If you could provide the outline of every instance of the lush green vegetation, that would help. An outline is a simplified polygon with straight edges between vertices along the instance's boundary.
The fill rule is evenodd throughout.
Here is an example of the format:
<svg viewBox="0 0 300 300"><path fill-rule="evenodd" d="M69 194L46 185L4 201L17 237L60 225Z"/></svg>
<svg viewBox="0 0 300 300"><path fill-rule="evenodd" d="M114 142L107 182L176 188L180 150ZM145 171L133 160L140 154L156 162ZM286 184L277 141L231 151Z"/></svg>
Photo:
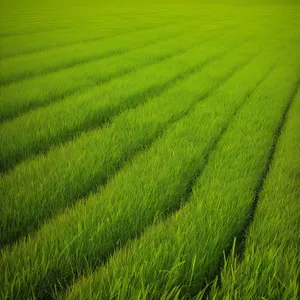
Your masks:
<svg viewBox="0 0 300 300"><path fill-rule="evenodd" d="M212 291L212 297L227 299L235 299L261 297L272 299L297 299L298 285L297 280L300 274L299 261L299 250L300 240L299 235L300 225L299 200L300 196L299 179L300 160L296 159L300 146L300 137L299 132L300 120L299 116L300 106L300 93L299 89L287 118L285 127L279 129L283 131L276 145L276 150L264 187L260 192L258 202L253 221L248 232L243 257L232 255L227 262L221 275L221 288Z"/></svg>
<svg viewBox="0 0 300 300"><path fill-rule="evenodd" d="M300 162L299 158L300 61L299 20L300 8L296 5L256 5L156 4L138 5L83 3L51 3L44 5L15 2L3 4L0 32L0 173L0 246L0 298L7 299L250 299L297 299L300 264L299 257L299 234Z"/></svg>
<svg viewBox="0 0 300 300"><path fill-rule="evenodd" d="M67 138L70 138L81 130L88 130L95 126L99 127L103 122L108 121L111 117L128 108L133 108L139 105L151 97L162 92L175 84L179 79L183 79L203 65L205 62L214 58L221 54L224 46L218 40L218 44L211 42L201 46L193 48L185 53L163 61L111 81L104 85L97 86L86 91L66 98L62 101L57 102L43 108L35 110L30 113L6 123L1 128L1 136L5 137L5 142L1 150L2 165L9 167L19 159L25 158L32 153L49 148L52 143L56 143ZM234 47L232 40L227 37L225 42ZM174 51L175 46L170 43L168 45ZM30 131L24 133L24 128L30 128ZM182 49L182 39L178 45ZM85 105L88 100L89 105Z"/></svg>
<svg viewBox="0 0 300 300"><path fill-rule="evenodd" d="M300 75L299 68L299 61L296 67L292 66L287 62L283 68L278 68L264 81L241 107L235 111L235 115L231 124L220 128L217 145L213 148L204 171L194 185L191 197L188 204L165 222L153 226L138 240L128 244L126 248L117 252L104 267L85 280L81 281L73 287L70 298L111 299L117 292L124 296L129 295L135 295L141 297L162 297L164 293L171 293L174 287L183 285L182 296L186 293L195 293L205 279L209 280L215 273L223 251L244 228L244 223L251 211L253 198L259 185L265 166L268 162L268 157L280 118L294 93L296 78ZM214 136L210 130L213 126L210 115L208 124L203 127L203 117L198 113L201 132L193 132L204 141L203 136L208 133L209 137ZM186 136L191 131L187 130L182 136L190 141ZM218 119L214 111L213 123ZM283 84L277 86L277 80ZM226 110L230 107L226 101ZM222 106L218 105L218 110L222 110ZM224 118L224 110L220 115ZM236 158L232 162L232 154ZM206 115L213 113L205 111ZM239 299L244 298L242 293Z"/></svg>
<svg viewBox="0 0 300 300"><path fill-rule="evenodd" d="M33 108L49 104L51 102L61 100L65 97L77 93L81 88L86 90L91 86L100 84L111 79L136 70L147 65L156 63L159 61L188 50L197 44L203 42L192 37L189 39L182 33L184 26L175 26L173 25L163 29L163 33L159 30L148 30L138 34L131 34L125 37L123 41L119 38L116 44L123 48L125 43L132 50L122 54L115 50L115 40L107 44L100 44L103 48L104 46L110 51L115 51L106 55L105 60L103 55L98 58L90 58L90 53L87 62L82 62L71 53L74 51L80 55L84 55L84 50L72 49L65 53L69 60L73 58L73 63L76 67L68 65L60 65L61 69L55 72L46 72L43 76L33 77L24 77L24 79L13 84L5 86L1 88L1 94L3 103L5 109L1 113L1 119L4 120L15 116ZM52 66L54 61L46 57L39 58L35 57L36 67L39 71L43 67L40 65L46 62ZM23 63L18 62L6 68L10 70L20 70L18 66ZM59 58L64 54L60 48L61 55L49 54L50 50L42 53ZM89 52L93 51L93 47L86 42L84 45ZM95 51L101 51L99 45L95 45ZM212 31L208 31L207 36L211 38ZM30 60L32 55L28 57L28 54L24 59ZM26 69L33 68L34 65L30 64ZM67 62L64 56L61 62ZM8 95L10 96L11 101L7 101ZM205 30L200 28L203 33L205 36ZM139 44L134 48L135 42ZM28 65L28 61L24 65Z"/></svg>

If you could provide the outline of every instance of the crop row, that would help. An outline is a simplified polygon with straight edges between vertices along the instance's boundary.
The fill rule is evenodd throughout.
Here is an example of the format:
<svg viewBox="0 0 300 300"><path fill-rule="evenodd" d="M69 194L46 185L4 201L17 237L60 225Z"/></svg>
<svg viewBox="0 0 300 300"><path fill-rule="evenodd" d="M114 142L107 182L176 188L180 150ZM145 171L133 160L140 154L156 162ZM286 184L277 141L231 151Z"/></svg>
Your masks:
<svg viewBox="0 0 300 300"><path fill-rule="evenodd" d="M283 63L272 72L271 68L278 57L278 53L265 51L235 74L209 97L195 105L193 111L172 126L147 150L138 155L110 180L107 185L58 216L45 224L32 236L4 249L1 258L1 268L5 270L1 280L4 284L1 292L3 296L19 297L20 293L28 297L33 295L42 298L81 274L85 273L107 259L109 254L131 238L139 234L155 220L163 218L187 200L191 184L204 167L208 155L222 135L235 114L242 108L243 113L236 116L237 123L248 124L249 116L253 117L248 105L244 108L252 92L259 86L259 91L254 94L254 98L264 99L270 92L280 100L273 103L271 95L268 101L250 101L265 106L275 105L270 111L268 127L270 135L266 134L264 126L259 122L261 115L255 117L245 129L249 129L254 121L257 127L257 143L263 142L266 147L272 138L272 131L291 90L294 86L295 77L299 75L299 67L287 61L292 57L284 55ZM156 120L160 115L157 109L142 112L142 106L133 117L122 123L123 126L133 126L133 130L126 130L126 136L127 144L145 135L155 128ZM163 108L167 102L178 100L181 105L190 97L198 99L199 79L198 74L178 85L178 89L167 95L162 95L156 103ZM157 255L170 255L166 262L172 262L171 248L177 238L185 245L183 241L188 235L183 235L172 240L170 244L164 244L159 234L166 231L157 231L147 242L150 248L153 240L167 246L166 252L156 251ZM77 167L69 165L71 170L80 172L84 181L89 175L81 173L80 168L87 163L85 154ZM135 256L138 264L137 252L144 253L146 257L150 255L147 248L139 247L138 251L133 251L124 256ZM38 209L31 205L31 209L23 209L23 213L17 220L26 218L25 213L31 211L38 212L44 203L38 203ZM85 183L76 176L74 183L68 191L76 191L76 184L81 186ZM231 165L244 175L243 162L237 162ZM247 147L238 138L233 145ZM229 126L226 140L234 138ZM244 148L241 152L248 161L249 155ZM108 150L113 156L118 153L112 151L113 147L109 145ZM125 269L120 268L120 274L124 274L124 282L126 283ZM240 134L244 138L242 127L237 133L234 129L234 134ZM97 150L103 152L93 145L87 151ZM173 228L166 234L173 238ZM198 241L193 238L188 241L190 245ZM222 189L209 189L213 194ZM210 184L212 173L205 182ZM215 172L216 165L213 161L211 166ZM93 164L98 161L93 153ZM87 154L82 147L75 148ZM47 173L53 178L59 179L54 174ZM64 152L68 157L70 163L70 152ZM212 72L217 74L220 70L217 68ZM173 248L175 253L180 253L179 249ZM257 170L252 168L257 179ZM282 94L276 93L280 87ZM217 156L222 161L224 155ZM97 170L107 168L97 166ZM46 203L51 203L54 199L49 199ZM162 276L168 272L158 272ZM244 193L246 189L241 189L240 193ZM271 77L267 76L271 69ZM146 127L141 126L143 120ZM258 150L254 146L252 152ZM267 156L267 148L263 153ZM258 163L257 168L264 165ZM208 236L210 231L204 231ZM278 85L282 78L282 85ZM155 103L155 99L148 104ZM16 209L11 206L12 212ZM226 186L224 192L230 187ZM229 65L223 67L228 69Z"/></svg>
<svg viewBox="0 0 300 300"><path fill-rule="evenodd" d="M242 27L246 24L251 24L251 26L260 24L263 32L271 26L262 26L266 22L273 27L281 26L287 29L293 20L289 15L283 13L278 16L278 10L273 11L269 7L269 13L263 12L257 7L250 8L248 14L241 8L236 8L233 10L229 7L211 7L210 10L191 10L187 12L185 8L179 6L176 10L175 6L170 12L151 9L150 15L141 10L137 10L135 15L128 10L128 6L121 14L114 10L111 15L107 14L103 8L96 12L90 11L84 14L82 9L67 22L65 14L58 16L54 22L47 25L45 12L41 14L41 19L36 22L29 19L27 24L24 23L24 14L17 17L11 17L14 25L19 18L21 23L15 30L9 28L9 21L4 19L2 23L1 29L7 29L6 32L13 31L16 33L26 31L26 25L30 25L38 29L42 27L46 26L47 30L26 35L8 36L4 37L6 33L2 32L0 55L2 59L24 54L32 53L62 47L68 45L104 39L110 37L117 36L138 30L142 30L156 26L165 26L173 22L175 26L180 22L196 19L208 23L221 25L228 21L237 23ZM72 10L68 9L68 15L72 14ZM185 14L179 9L185 9ZM94 16L89 19L90 13ZM51 31L51 29L57 29L58 31Z"/></svg>
<svg viewBox="0 0 300 300"><path fill-rule="evenodd" d="M181 21L179 20L170 22L166 19L162 19L158 18L154 19L152 17L139 20L111 20L110 23L105 24L93 24L83 29L78 27L73 29L72 27L68 29L62 30L57 34L56 32L40 33L30 36L18 36L18 38L12 37L1 38L0 59L10 58L19 55L29 54L41 51L47 51L51 49L73 44L77 44L90 41L94 41L104 39L110 37L116 37L120 35L157 26L169 26L172 22L176 24ZM189 18L184 18L180 20L182 21Z"/></svg>
<svg viewBox="0 0 300 300"><path fill-rule="evenodd" d="M166 127L185 113L198 101L199 101L230 76L236 69L249 61L256 51L247 44L207 65L199 72L183 81L179 81L171 88L159 96L155 97L136 109L125 112L113 120L111 124L82 135L70 142L52 150L46 155L25 162L3 177L0 186L4 200L1 216L1 244L31 230L44 218L53 214L76 199L88 193L96 183L100 184L106 181L126 158L151 141ZM204 63L207 59L202 52L201 58ZM207 56L212 56L209 48ZM197 83L202 82L201 88ZM200 57L196 51L196 56Z"/></svg>
<svg viewBox="0 0 300 300"><path fill-rule="evenodd" d="M84 31L80 28L83 26L89 28L96 25L99 30L99 25L106 26L109 28L119 29L121 23L125 28L129 19L131 24L132 23L145 20L150 23L159 19L177 20L181 19L182 20L188 19L187 14L176 10L168 12L160 9L157 10L152 8L151 11L147 12L143 9L133 9L129 10L127 6L126 10L120 8L119 12L116 6L111 10L107 10L107 7L102 6L92 6L91 9L86 9L82 7L78 10L78 6L73 10L68 7L68 14L65 14L61 7L57 10L49 14L49 10L38 10L36 5L34 10L24 11L20 11L20 7L11 11L2 14L2 22L6 27L1 27L0 36L1 41L3 41L7 38L11 40L21 37L23 38L33 36L36 38L43 37L41 33L46 34L46 38L53 33L59 34L61 30L67 30L74 34L74 30L79 30L79 39L85 36ZM34 15L30 13L34 11Z"/></svg>
<svg viewBox="0 0 300 300"><path fill-rule="evenodd" d="M36 76L48 72L58 70L64 67L68 67L107 56L125 52L135 46L142 46L154 40L156 31L158 40L162 36L170 36L175 33L185 32L186 27L195 32L197 27L201 32L206 28L222 28L225 32L227 27L232 26L240 28L246 24L241 24L235 19L224 20L223 22L208 22L207 18L195 19L190 19L185 21L179 20L175 22L171 20L163 25L155 24L150 28L143 30L139 30L103 39L77 43L58 48L46 48L45 51L35 52L30 55L22 55L14 57L1 61L1 68L3 71L0 75L0 84L6 84L32 76ZM261 30L268 23L266 19L262 19L253 27ZM282 24L276 26L282 27Z"/></svg>
<svg viewBox="0 0 300 300"><path fill-rule="evenodd" d="M146 44L140 48L139 46L127 53L120 55L114 55L105 59L94 60L69 68L60 69L59 71L43 75L36 78L32 78L6 86L0 88L0 100L3 106L0 116L1 121L14 117L31 109L59 100L82 89L86 90L93 86L98 85L113 78L146 66L150 64L154 64L158 60L170 57L199 44L210 38L213 34L210 30L206 31L199 30L196 34L175 36L170 33L168 38L163 33L162 36L165 40L161 40L157 31L153 32L156 37L149 37L145 38Z"/></svg>
<svg viewBox="0 0 300 300"><path fill-rule="evenodd" d="M1 26L0 39L1 42L7 42L13 45L20 38L19 42L38 40L39 48L46 49L50 46L62 46L69 43L75 43L81 40L86 40L96 38L107 32L124 32L135 24L143 25L158 24L163 24L166 20L175 22L188 20L195 17L199 20L212 20L212 23L232 19L232 15L239 17L239 14L232 10L222 9L223 18L219 18L220 8L212 7L210 11L204 10L190 10L188 14L185 7L185 12L179 7L175 7L155 8L150 6L148 12L145 11L145 6L142 8L117 8L116 6L107 10L107 7L96 6L86 10L82 7L73 9L68 8L68 14L64 14L64 10L61 8L51 14L47 11L41 11L32 16L27 15L23 12L18 12L15 8L16 15L5 18L6 15L3 13L2 23L6 26ZM32 46L28 45L24 49L37 51L35 42ZM60 34L67 38L63 44ZM242 19L249 18L246 14ZM89 30L82 30L83 27ZM7 12L7 17L11 14ZM27 17L27 22L23 19ZM16 23L20 20L20 24ZM15 50L17 54L20 52Z"/></svg>
<svg viewBox="0 0 300 300"><path fill-rule="evenodd" d="M2 72L0 78L0 84L5 84L10 83L50 72L61 71L62 69L112 56L127 52L165 38L170 38L185 32L192 26L197 26L196 22L183 22L179 25L171 23L169 26L154 26L150 29L140 30L126 34L121 35L116 37L106 38L105 41L99 40L62 47L58 49L52 47L46 51L36 52L30 55L24 55L15 57L1 61L1 66Z"/></svg>
<svg viewBox="0 0 300 300"><path fill-rule="evenodd" d="M281 120L294 94L300 74L300 62L294 59L281 59L280 64L255 91L239 110L236 110L233 120L229 126L218 124L218 116L212 106L206 111L207 121L203 118L203 109L192 114L187 122L191 122L190 128L177 127L176 138L180 137L180 141L186 140L184 147L179 147L176 142L172 150L164 153L164 160L168 160L169 156L176 157L172 164L177 164L183 155L180 151L191 152L193 135L201 137L194 146L199 147L207 136L211 138L216 135L210 129L215 126L222 128L215 148L209 156L206 167L194 186L188 204L167 220L151 226L141 238L128 243L126 247L116 252L105 265L73 285L65 299L144 299L163 298L167 295L179 291L180 299L188 298L196 295L198 291L218 273L223 253L232 243L235 236L239 236L243 231L248 218L252 213L252 204L269 161L269 157L279 128L283 124ZM268 295L272 298L277 295L285 295L287 299L296 299L295 292L283 291L284 283L275 283L288 273L294 275L283 280L293 288L297 279L295 251L295 246L299 240L295 226L299 225L299 213L296 209L291 219L276 219L281 215L280 208L290 212L300 204L282 205L278 208L270 207L270 216L277 210L277 218L274 216L273 222L263 221L264 211L256 221L254 234L259 235L263 245L258 249L251 249L250 253L261 259L268 258L265 264L260 264L260 259L255 266L248 263L246 251L245 265L241 266L240 272L233 275L230 267L227 272L229 276L224 285L224 289L230 288L231 294L226 299L250 299L259 295L263 297ZM230 113L227 102L217 107L221 118ZM278 256L276 245L280 245L281 253L291 250L285 257L285 270L281 265L281 256ZM278 232L273 227L273 237L268 232L276 223L282 225L283 235L277 236ZM267 272L276 268L281 277L268 280L273 273ZM237 293L236 281L245 283L245 287ZM271 174L270 178L279 183L278 174ZM288 268L288 258L292 258L292 273ZM137 211L141 214L144 200ZM253 279L262 274L262 281ZM291 193L297 189L295 180ZM267 189L273 191L272 181ZM292 113L297 119L295 106ZM119 217L116 227L122 224ZM163 165L157 174L165 170ZM242 277L246 269L248 277ZM281 286L280 291L276 290L275 286ZM278 195L279 203L283 199ZM280 270L284 270L285 274L280 274ZM115 233L123 229L115 229ZM276 252L276 260L272 261ZM260 272L253 267L260 268Z"/></svg>
<svg viewBox="0 0 300 300"><path fill-rule="evenodd" d="M233 47L241 38L234 34L230 39L229 35L223 40L205 42L195 47L191 37L191 48L186 49L189 45L187 41L184 45L179 41L167 44L166 50L161 50L157 47L155 52L149 51L150 61L169 55L169 58L144 67L111 81L106 84L93 87L83 92L64 98L63 101L58 101L2 124L0 128L0 140L4 142L0 152L1 169L5 170L31 155L48 149L52 145L71 138L80 131L87 130L100 125L108 121L123 110L137 106L174 85L177 81L196 71L206 63ZM258 43L253 42L253 50Z"/></svg>
<svg viewBox="0 0 300 300"><path fill-rule="evenodd" d="M174 25L174 31L168 26L164 29L156 28L152 34L147 30L109 39L104 43L90 43L67 47L58 51L51 50L35 55L29 55L4 61L0 67L4 70L1 74L4 81L25 76L24 80L5 86L0 87L0 98L1 106L0 121L15 117L34 108L54 102L79 91L104 82L111 79L115 76L120 76L135 69L155 62L155 60L172 54L172 44L177 50L187 48L193 40L195 45L198 39L203 40L210 38L217 38L219 25L210 26L204 25L192 34L183 35L192 23L196 26L197 22L193 22L189 25L185 25L180 29ZM265 24L258 23L249 30L246 24L242 26L247 31L247 35L253 34L265 41L269 40L275 36L274 32L278 32L277 40L282 40L282 34L288 40L289 33L280 26L276 30L272 27L272 34L265 33L260 35ZM232 27L241 31L241 27L233 22L226 22L226 31ZM118 48L123 54L113 49L117 42ZM222 30L219 34L223 34L225 28L223 23ZM25 78L34 75L41 75L34 78ZM135 44L134 37L140 41ZM129 51L128 46L135 48ZM77 66L70 67L73 63ZM166 41L160 41L163 37ZM103 58L97 59L98 55ZM59 68L54 72L49 72ZM174 39L177 33L178 37Z"/></svg>
<svg viewBox="0 0 300 300"><path fill-rule="evenodd" d="M298 116L300 109L300 93L298 88L298 92L293 103L281 136L277 145L275 155L267 178L263 187L255 213L253 222L250 227L247 235L245 249L243 257L233 254L226 263L221 275L221 287L214 289L211 293L212 297L227 299L251 299L257 297L272 299L298 299L299 291L297 283L299 277L300 264L298 256L300 242L299 235L300 225L299 204L300 192L298 175L300 167L300 161L297 153L300 146L300 137L299 132L300 120Z"/></svg>

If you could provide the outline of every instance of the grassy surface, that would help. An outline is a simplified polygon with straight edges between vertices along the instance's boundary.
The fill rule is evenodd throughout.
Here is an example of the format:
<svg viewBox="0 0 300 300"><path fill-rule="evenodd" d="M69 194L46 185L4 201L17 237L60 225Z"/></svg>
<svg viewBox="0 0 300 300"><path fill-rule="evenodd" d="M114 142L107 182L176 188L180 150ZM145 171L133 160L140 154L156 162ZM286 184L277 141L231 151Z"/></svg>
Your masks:
<svg viewBox="0 0 300 300"><path fill-rule="evenodd" d="M15 234L24 232L44 217L51 214L68 203L72 203L74 198L85 194L94 186L105 182L121 164L125 162L134 153L152 141L166 128L173 122L185 115L199 101L207 96L216 86L221 84L239 67L249 61L253 53L247 44L236 50L236 54L231 53L207 65L199 72L160 95L134 110L123 113L107 126L80 136L71 142L51 151L46 155L20 165L13 171L3 177L1 189L5 197L3 206L14 207L13 211L5 208L2 215L3 224L15 224L9 228L3 226L2 234L9 239ZM200 89L193 90L191 89L200 79L203 85ZM40 201L41 197L46 200L42 211ZM47 168L48 172L41 176L41 170ZM264 61L266 57L262 55L256 59ZM59 170L56 161L59 156L60 165ZM37 211L31 209L35 206L40 207ZM28 163L31 167L31 173L28 172ZM24 219L24 211L29 213ZM256 61L251 64L256 68ZM177 96L176 101L169 101ZM73 153L71 158L67 153ZM22 221L19 214L23 215ZM128 139L128 135L134 138ZM20 174L26 174L25 178ZM19 200L21 195L23 201ZM85 161L84 166L81 160ZM72 186L72 191L68 187Z"/></svg>
<svg viewBox="0 0 300 300"><path fill-rule="evenodd" d="M83 89L86 90L90 87L103 83L109 80L150 64L154 64L160 60L170 57L190 48L205 39L205 34L208 38L214 31L201 28L201 31L207 31L207 34L203 33L199 42L194 36L188 37L182 33L184 25L175 27L172 35L171 25L163 34L158 30L154 30L143 32L143 38L139 38L135 33L125 37L123 42L119 41L116 42L119 47L124 47L125 42L129 48L129 51L123 53L116 51L113 43L104 44L107 49L108 53L97 58L88 57L86 61L82 61L70 54L74 49L65 55L72 60L68 65L60 65L61 67L52 72L45 67L43 76L31 77L9 85L0 88L2 101L5 108L1 115L1 120L3 120L14 117L31 109L48 104L62 99ZM36 69L41 68L41 62L45 61L53 67L53 59L35 57L37 62ZM79 55L83 55L84 51L75 49L76 54L78 50ZM62 52L58 57L65 63L67 59L61 58ZM92 51L91 45L88 46L86 51ZM94 49L101 51L98 44ZM10 101L7 100L7 95L10 95ZM25 56L30 61L31 57ZM51 58L54 55L50 53Z"/></svg>
<svg viewBox="0 0 300 300"><path fill-rule="evenodd" d="M248 231L243 257L237 256L231 256L224 266L221 276L221 288L211 291L211 297L226 299L251 299L255 297L265 297L271 299L297 299L299 292L298 281L300 274L299 247L300 243L299 234L300 227L299 202L300 195L299 178L300 161L297 155L300 145L300 136L299 131L300 121L299 117L300 105L300 93L298 88L298 92L293 100L290 111L287 116L286 124L281 133L270 169L263 188L259 195L259 201L255 212L253 221Z"/></svg>
<svg viewBox="0 0 300 300"><path fill-rule="evenodd" d="M300 65L293 67L287 62L283 68L279 68L272 72L242 107L236 111L232 124L223 126L223 132L219 135L217 144L208 157L208 161L204 171L194 185L191 198L186 206L165 222L154 226L145 233L141 239L129 244L126 248L117 252L104 267L91 276L75 285L69 295L70 299L79 298L94 299L98 297L102 299L110 299L118 292L125 299L132 295L143 298L162 297L164 293L170 293L175 286L182 287L181 296L191 293L193 295L205 280L209 280L216 271L222 252L230 243L235 235L239 234L243 229L243 224L250 213L252 201L268 158L274 133L280 121L280 116L288 104L295 90L295 79L300 73ZM199 118L202 131L205 127L205 132L199 134L202 140L205 133L210 132L209 136L214 136L209 129L211 122L204 127L203 118ZM262 113L253 115L255 111L263 112L265 108L270 108L267 117ZM282 83L282 87L276 86L276 78ZM234 162L230 159L232 155L236 156ZM283 92L278 95L278 88ZM185 150L190 149L186 145ZM214 116L214 121L218 119Z"/></svg>
<svg viewBox="0 0 300 300"><path fill-rule="evenodd" d="M18 159L27 158L32 152L36 153L49 147L52 143L56 143L68 138L82 130L90 129L103 123L111 119L111 117L126 109L135 107L147 100L148 98L160 93L175 84L177 80L186 78L190 73L197 71L205 62L213 59L227 50L229 46L223 45L219 39L217 48L215 42L209 42L200 46L193 47L182 54L176 55L167 59L136 71L109 82L108 84L97 86L82 93L65 98L64 101L56 102L44 108L35 110L29 114L6 123L1 126L0 132L0 136L5 138L5 143L2 148L1 155L1 162L4 167L8 167L16 163ZM164 51L157 51L153 53L149 52L157 59L162 57ZM171 42L166 46L171 48L171 52L178 50ZM225 42L234 47L234 42L227 37ZM20 137L20 134L26 127L31 129ZM180 51L183 46L182 42L177 44ZM145 54L141 56L145 59ZM89 105L85 105L88 101Z"/></svg>
<svg viewBox="0 0 300 300"><path fill-rule="evenodd" d="M297 160L299 112L300 44L298 33L300 9L296 5L261 5L151 4L139 5L85 3L77 2L73 4L53 2L46 5L21 3L15 0L2 6L0 32L0 177L0 267L0 299L45 299L52 298L75 299L257 299L296 299L298 291L299 263L298 231L299 165Z"/></svg>

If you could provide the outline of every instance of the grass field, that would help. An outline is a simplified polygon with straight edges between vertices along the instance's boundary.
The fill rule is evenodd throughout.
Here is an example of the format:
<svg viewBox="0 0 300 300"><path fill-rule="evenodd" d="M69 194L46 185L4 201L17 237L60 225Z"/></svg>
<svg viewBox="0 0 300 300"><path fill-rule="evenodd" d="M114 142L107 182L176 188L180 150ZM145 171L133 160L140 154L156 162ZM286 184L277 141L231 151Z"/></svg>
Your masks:
<svg viewBox="0 0 300 300"><path fill-rule="evenodd" d="M295 300L299 298L300 256L300 4L269 3L257 4L154 3L64 2L39 3L2 0L0 38L0 299L158 299Z"/></svg>

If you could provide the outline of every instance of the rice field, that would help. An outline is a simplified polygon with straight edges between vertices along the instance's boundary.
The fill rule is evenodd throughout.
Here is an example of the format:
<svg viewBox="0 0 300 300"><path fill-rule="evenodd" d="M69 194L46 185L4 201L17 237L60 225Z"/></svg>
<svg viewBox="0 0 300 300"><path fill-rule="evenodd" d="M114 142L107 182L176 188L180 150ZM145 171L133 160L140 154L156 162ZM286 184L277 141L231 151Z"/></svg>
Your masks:
<svg viewBox="0 0 300 300"><path fill-rule="evenodd" d="M243 4L165 3L63 2L44 3L12 0L1 4L0 54L0 299L90 299L117 300L158 299L295 300L299 298L300 255L300 4Z"/></svg>

